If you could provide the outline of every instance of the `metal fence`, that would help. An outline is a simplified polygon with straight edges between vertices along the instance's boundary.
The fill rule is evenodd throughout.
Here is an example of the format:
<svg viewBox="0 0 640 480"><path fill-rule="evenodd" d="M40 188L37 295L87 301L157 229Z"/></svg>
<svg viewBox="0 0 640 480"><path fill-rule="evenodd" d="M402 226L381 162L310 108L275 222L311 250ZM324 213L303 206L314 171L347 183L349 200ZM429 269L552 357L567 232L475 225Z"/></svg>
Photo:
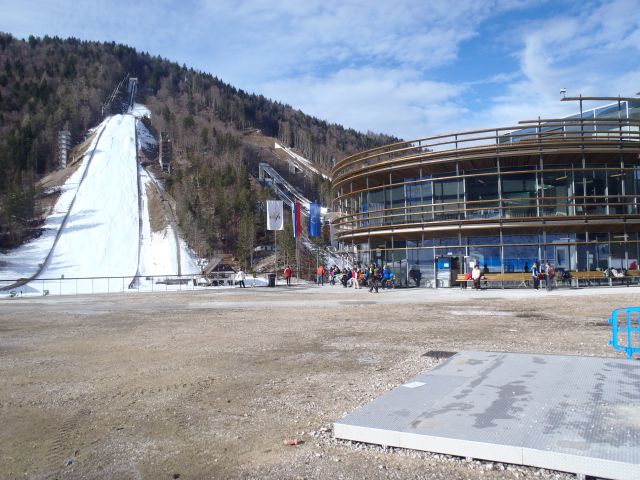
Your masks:
<svg viewBox="0 0 640 480"><path fill-rule="evenodd" d="M42 278L34 279L23 285L6 288L19 282L15 279L0 279L0 293L13 297L20 296L31 296L95 294L102 293L125 293L192 290L200 290L212 287L233 287L235 283L235 272L214 272L207 276L199 274L185 275L162 275L133 277L129 276L113 277L104 276L96 277L76 277ZM247 275L245 281L246 287L267 285L268 281L265 275Z"/></svg>

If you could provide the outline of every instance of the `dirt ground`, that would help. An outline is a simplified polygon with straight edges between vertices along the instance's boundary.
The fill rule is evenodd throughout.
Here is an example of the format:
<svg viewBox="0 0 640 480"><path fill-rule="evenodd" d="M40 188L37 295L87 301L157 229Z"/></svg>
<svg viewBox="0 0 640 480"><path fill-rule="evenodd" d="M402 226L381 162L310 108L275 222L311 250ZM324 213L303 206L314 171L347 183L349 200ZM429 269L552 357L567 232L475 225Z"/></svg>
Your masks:
<svg viewBox="0 0 640 480"><path fill-rule="evenodd" d="M392 290L376 294L335 287L294 286L284 287L106 295L0 299L0 478L64 479L133 478L167 479L234 478L571 478L564 474L402 450L370 447L332 439L332 422L439 362L424 353L435 350L452 351L471 350L548 353L624 357L606 344L611 332L606 320L614 308L638 304L638 287L551 292L529 291ZM284 440L301 439L299 446L284 446Z"/></svg>

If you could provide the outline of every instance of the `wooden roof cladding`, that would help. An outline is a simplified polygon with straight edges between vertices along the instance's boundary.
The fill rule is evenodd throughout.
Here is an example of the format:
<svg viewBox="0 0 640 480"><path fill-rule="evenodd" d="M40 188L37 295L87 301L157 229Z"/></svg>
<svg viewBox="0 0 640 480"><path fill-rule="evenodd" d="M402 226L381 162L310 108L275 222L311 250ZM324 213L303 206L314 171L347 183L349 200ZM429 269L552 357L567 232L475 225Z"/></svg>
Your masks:
<svg viewBox="0 0 640 480"><path fill-rule="evenodd" d="M427 173L436 173L444 168L443 164L462 163L464 168L486 168L495 165L495 158L512 158L517 165L528 165L542 154L546 157L557 155L566 160L566 155L588 153L624 153L626 161L640 162L640 119L630 118L597 118L593 119L556 119L527 122L519 126L444 135L393 144L361 152L346 158L336 164L332 173L334 189L347 181L357 181L366 177L374 178L379 174L387 174L394 171L402 171L404 176L412 176L422 168Z"/></svg>

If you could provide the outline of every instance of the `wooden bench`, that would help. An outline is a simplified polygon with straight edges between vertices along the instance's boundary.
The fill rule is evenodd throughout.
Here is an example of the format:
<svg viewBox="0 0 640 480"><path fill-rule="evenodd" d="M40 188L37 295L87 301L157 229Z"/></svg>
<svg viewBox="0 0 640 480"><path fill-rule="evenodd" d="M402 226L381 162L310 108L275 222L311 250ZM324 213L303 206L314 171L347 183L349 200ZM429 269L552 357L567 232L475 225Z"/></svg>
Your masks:
<svg viewBox="0 0 640 480"><path fill-rule="evenodd" d="M630 270L626 275L613 277L605 276L604 271L593 271L571 272L571 277L576 280L576 286L580 286L580 282L586 283L587 287L593 284L601 285L605 284L608 285L620 283L628 286L633 283L637 283L640 278L640 271L636 270Z"/></svg>
<svg viewBox="0 0 640 480"><path fill-rule="evenodd" d="M488 273L482 275L480 281L481 288L487 288L492 285L493 286L505 287L505 283L517 287L529 287L532 280L531 273ZM456 282L460 283L461 287L469 286L473 286L473 279L466 279L465 274L459 274L456 278Z"/></svg>
<svg viewBox="0 0 640 480"><path fill-rule="evenodd" d="M563 279L560 272L554 277L554 287L561 283L570 286L579 287L586 284L587 286L596 285L626 284L627 286L636 283L640 283L640 270L629 270L626 275L617 277L606 277L603 271L589 271L569 272L571 278L567 279ZM532 286L532 278L530 273L488 273L481 276L481 288L487 288L491 286L503 288L506 286L511 286L528 288ZM473 279L466 279L465 274L458 274L455 281L460 284L461 288L473 286ZM544 285L544 277L539 281Z"/></svg>

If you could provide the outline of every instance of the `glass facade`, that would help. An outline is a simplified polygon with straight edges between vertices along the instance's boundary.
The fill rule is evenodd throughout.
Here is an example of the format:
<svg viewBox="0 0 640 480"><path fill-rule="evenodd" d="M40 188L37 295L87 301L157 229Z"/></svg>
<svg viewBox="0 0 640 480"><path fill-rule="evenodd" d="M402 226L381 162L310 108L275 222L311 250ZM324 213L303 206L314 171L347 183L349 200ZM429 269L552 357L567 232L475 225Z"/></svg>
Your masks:
<svg viewBox="0 0 640 480"><path fill-rule="evenodd" d="M367 168L358 167L358 155L337 164L334 170L334 187L341 216L336 222L343 252L352 252L357 244L357 258L362 261L390 264L403 284L411 285L410 271L420 270L424 286L451 286L454 282L443 275L444 266L457 274L467 272L471 261L479 264L484 272L500 274L528 272L535 261L549 261L562 271L573 272L603 271L609 268L632 270L638 263L638 232L640 228L640 132L640 105L639 101L618 103L584 112L582 119L593 119L586 123L574 117L505 134L496 129L493 144L459 148L460 134L456 135L449 150L444 149L442 137L437 138L437 148L432 149L422 140L420 154L424 157L417 171L415 156L404 151L396 157L386 150L383 158L390 173L369 170L374 155L367 151Z"/></svg>
<svg viewBox="0 0 640 480"><path fill-rule="evenodd" d="M542 216L565 216L627 214L638 214L637 195L640 173L640 167L626 167L620 162L615 166L593 168L577 166L569 166L563 169L545 170L544 164L527 171L511 171L475 176L472 171L464 171L459 178L436 179L430 178L419 181L407 177L405 185L376 188L368 192L361 192L352 199L352 210L356 212L352 226L358 228L393 225L402 225L443 220L519 218L534 218Z"/></svg>

